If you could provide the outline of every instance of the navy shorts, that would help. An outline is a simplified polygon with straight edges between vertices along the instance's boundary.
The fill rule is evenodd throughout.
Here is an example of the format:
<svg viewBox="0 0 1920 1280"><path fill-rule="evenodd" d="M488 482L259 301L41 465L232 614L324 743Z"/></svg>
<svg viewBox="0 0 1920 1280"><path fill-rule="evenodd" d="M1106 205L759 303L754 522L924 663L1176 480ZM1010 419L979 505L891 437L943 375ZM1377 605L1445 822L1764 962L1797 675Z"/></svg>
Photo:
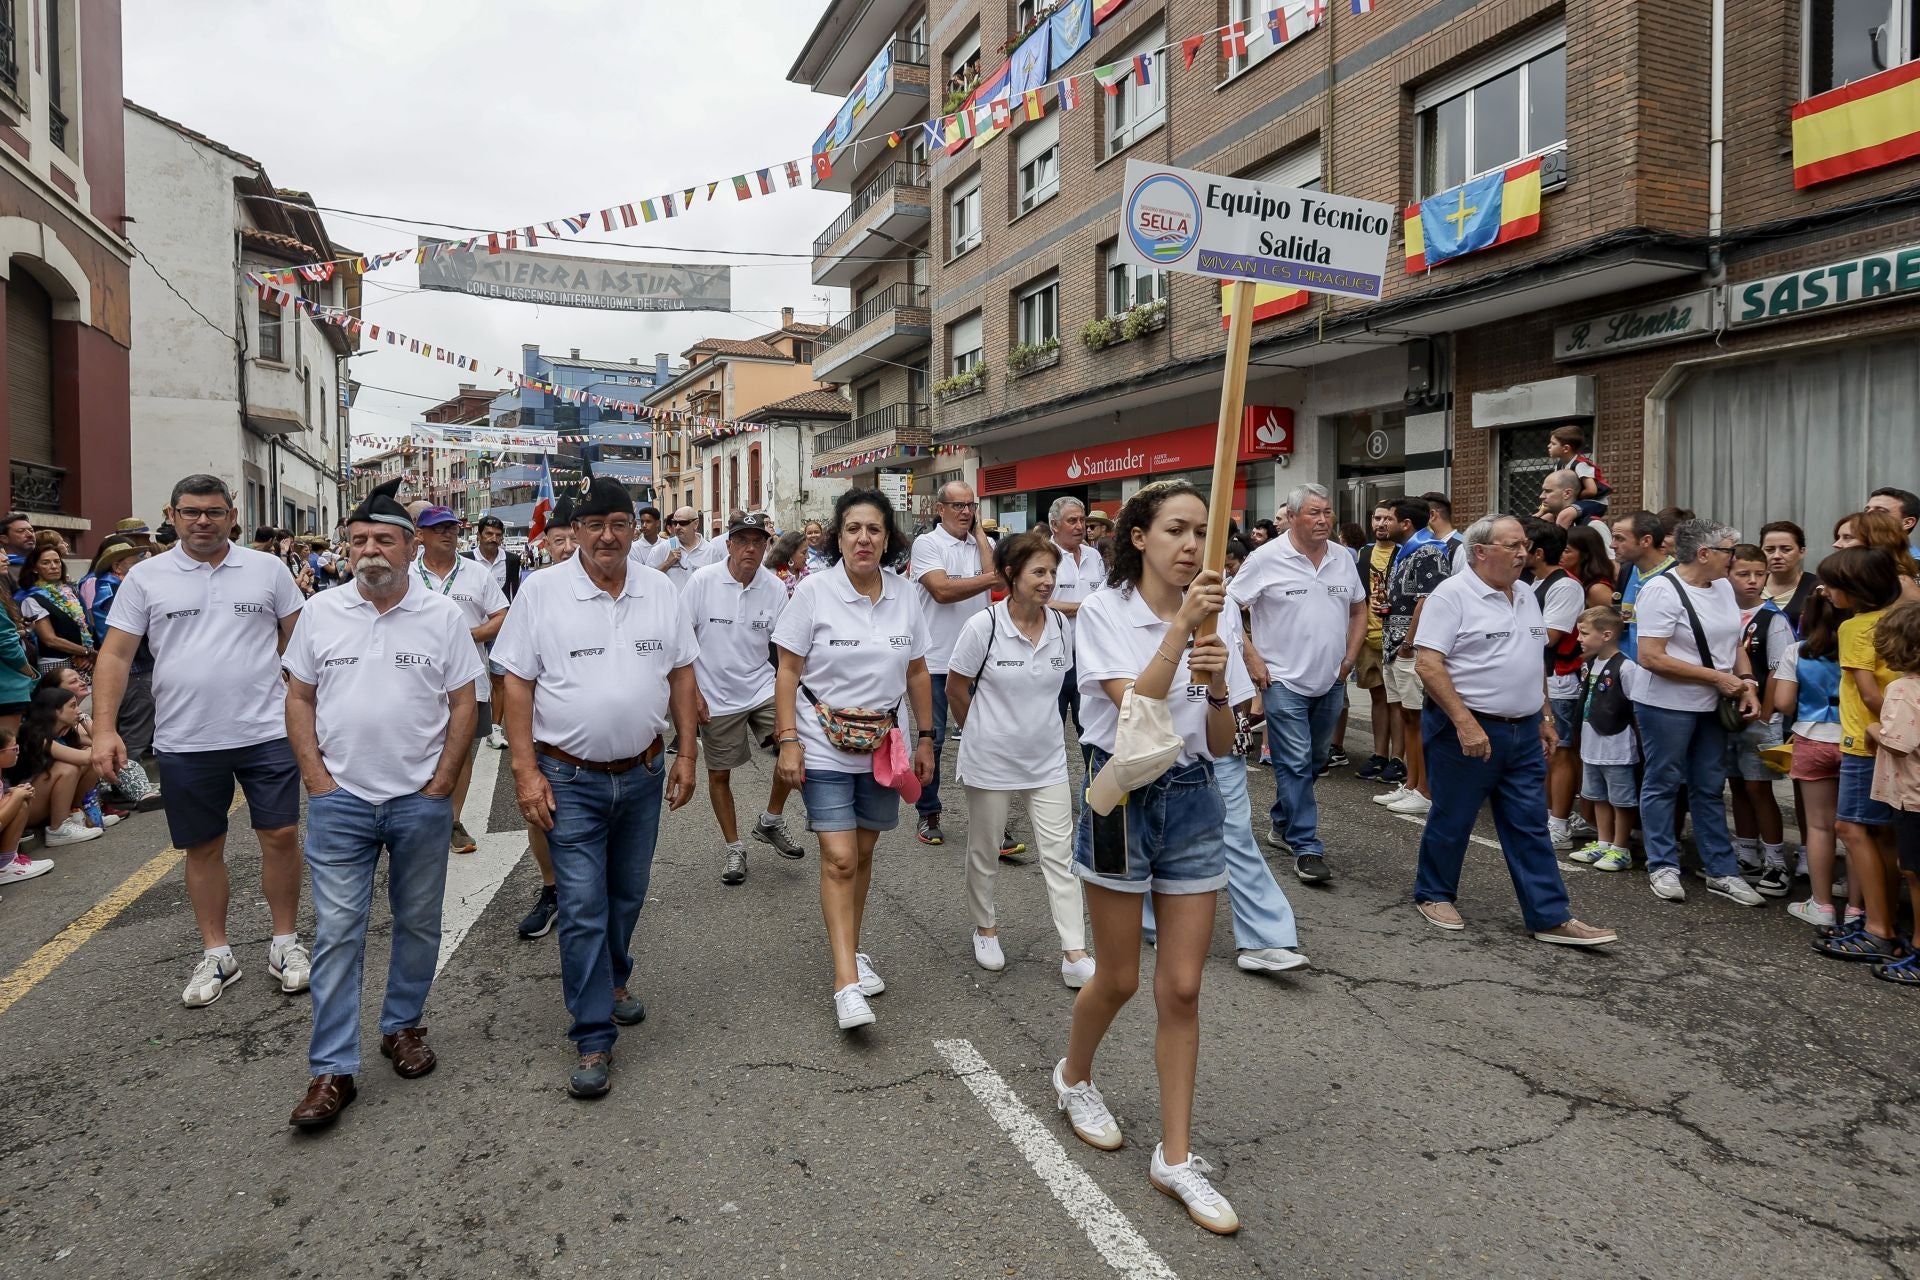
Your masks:
<svg viewBox="0 0 1920 1280"><path fill-rule="evenodd" d="M1087 883L1123 893L1203 894L1226 887L1225 811L1211 761L1202 760L1175 766L1146 786L1133 791L1106 821L1123 820L1125 827L1125 872L1117 875L1094 870L1094 827L1100 821L1090 804L1083 805L1073 847L1072 873ZM1095 777L1111 757L1095 746L1088 778Z"/></svg>
<svg viewBox="0 0 1920 1280"><path fill-rule="evenodd" d="M855 830L882 831L891 830L898 826L900 797L897 791L878 782L871 772L857 773L808 768L803 781L802 798L807 812L809 830L817 833Z"/></svg>
<svg viewBox="0 0 1920 1280"><path fill-rule="evenodd" d="M1841 761L1839 794L1835 820L1866 826L1884 826L1892 823L1894 810L1890 806L1871 797L1875 760L1874 756L1843 754Z"/></svg>
<svg viewBox="0 0 1920 1280"><path fill-rule="evenodd" d="M1604 522L1608 513L1608 504L1606 500L1581 498L1576 500L1575 505L1586 520Z"/></svg>
<svg viewBox="0 0 1920 1280"><path fill-rule="evenodd" d="M300 809L300 772L287 738L280 738L244 747L201 752L155 753L171 840L176 848L189 849L226 836L236 782L244 794L254 830L275 830L297 826Z"/></svg>

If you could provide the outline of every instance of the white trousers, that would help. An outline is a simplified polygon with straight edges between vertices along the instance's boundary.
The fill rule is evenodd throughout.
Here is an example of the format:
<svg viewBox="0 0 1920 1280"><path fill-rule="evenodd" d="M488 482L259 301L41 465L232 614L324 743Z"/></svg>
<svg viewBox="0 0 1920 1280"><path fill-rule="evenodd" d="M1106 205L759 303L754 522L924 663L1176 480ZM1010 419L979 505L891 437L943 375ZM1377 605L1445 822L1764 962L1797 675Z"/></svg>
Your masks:
<svg viewBox="0 0 1920 1280"><path fill-rule="evenodd" d="M988 790L965 786L968 850L967 885L973 919L976 928L996 928L993 888L1000 846L1012 801L1023 794L1028 802L1029 814L1048 892L1050 909L1063 952L1086 949L1083 901L1080 882L1071 872L1073 820L1070 784L1064 783L1021 791Z"/></svg>

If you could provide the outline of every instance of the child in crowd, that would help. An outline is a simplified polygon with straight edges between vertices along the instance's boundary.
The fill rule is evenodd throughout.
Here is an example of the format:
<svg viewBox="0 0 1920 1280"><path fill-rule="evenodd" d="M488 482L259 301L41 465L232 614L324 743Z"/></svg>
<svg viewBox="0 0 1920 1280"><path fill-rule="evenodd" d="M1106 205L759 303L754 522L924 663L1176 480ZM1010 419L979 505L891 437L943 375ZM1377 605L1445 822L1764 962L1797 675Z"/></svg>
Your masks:
<svg viewBox="0 0 1920 1280"><path fill-rule="evenodd" d="M1592 459L1586 455L1587 442L1583 429L1576 426L1562 426L1551 433L1548 448L1548 455L1560 469L1573 472L1580 482L1575 502L1559 512L1555 519L1565 529L1581 521L1599 520L1604 525L1608 509L1607 498L1611 491Z"/></svg>
<svg viewBox="0 0 1920 1280"><path fill-rule="evenodd" d="M1635 733L1632 705L1642 691L1644 672L1619 649L1625 626L1623 615L1610 606L1594 606L1581 613L1577 625L1579 642L1586 659L1580 673L1582 688L1579 747L1583 770L1582 798L1592 803L1596 839L1567 855L1571 860L1592 865L1598 871L1616 872L1629 870L1633 864L1628 842L1637 815L1639 754Z"/></svg>
<svg viewBox="0 0 1920 1280"><path fill-rule="evenodd" d="M1816 928L1836 925L1836 907L1833 901L1837 848L1835 825L1841 752L1840 693L1842 674L1838 659L1838 628L1849 614L1835 607L1822 587L1816 586L1803 605L1800 640L1787 646L1773 672L1773 708L1791 721L1792 760L1790 774L1798 788L1802 834L1806 852L1810 894L1806 900L1789 904L1788 912ZM1856 927L1862 914L1857 903L1846 909L1846 925Z"/></svg>
<svg viewBox="0 0 1920 1280"><path fill-rule="evenodd" d="M1885 689L1878 720L1867 728L1877 747L1872 797L1891 806L1899 866L1907 883L1911 902L1920 903L1920 602L1896 605L1881 618L1874 632L1875 646L1883 665L1899 674ZM1920 986L1920 957L1910 950L1905 957L1873 966L1874 976L1898 985Z"/></svg>
<svg viewBox="0 0 1920 1280"><path fill-rule="evenodd" d="M1743 647L1747 650L1753 675L1761 681L1760 698L1762 716L1728 739L1728 776L1732 780L1731 803L1734 848L1744 875L1753 881L1756 891L1767 897L1784 897L1791 889L1791 875L1785 854L1783 817L1773 787L1781 774L1768 764L1763 753L1782 744L1781 718L1774 710L1774 678L1779 662L1793 639L1791 624L1781 607L1764 599L1768 570L1764 551L1757 544L1741 543L1734 547L1729 577L1741 614Z"/></svg>
<svg viewBox="0 0 1920 1280"><path fill-rule="evenodd" d="M35 878L53 869L55 863L50 859L33 859L18 850L27 826L30 806L34 795L34 786L24 783L10 787L0 779L0 885L17 883ZM12 732L0 728L0 770L17 764L19 746Z"/></svg>

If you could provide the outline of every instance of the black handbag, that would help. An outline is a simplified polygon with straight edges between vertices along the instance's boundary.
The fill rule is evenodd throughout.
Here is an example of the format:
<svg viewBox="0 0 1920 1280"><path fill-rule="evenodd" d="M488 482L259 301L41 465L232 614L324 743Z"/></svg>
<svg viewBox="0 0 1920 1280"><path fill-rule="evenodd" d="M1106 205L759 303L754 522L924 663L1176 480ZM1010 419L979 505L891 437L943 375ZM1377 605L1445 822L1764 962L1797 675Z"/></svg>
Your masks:
<svg viewBox="0 0 1920 1280"><path fill-rule="evenodd" d="M1700 665L1716 671L1704 629L1687 592L1685 582L1675 574L1673 584L1690 621L1700 659ZM1748 723L1742 711L1739 696L1717 693L1716 712L1721 727L1730 734L1742 732Z"/></svg>

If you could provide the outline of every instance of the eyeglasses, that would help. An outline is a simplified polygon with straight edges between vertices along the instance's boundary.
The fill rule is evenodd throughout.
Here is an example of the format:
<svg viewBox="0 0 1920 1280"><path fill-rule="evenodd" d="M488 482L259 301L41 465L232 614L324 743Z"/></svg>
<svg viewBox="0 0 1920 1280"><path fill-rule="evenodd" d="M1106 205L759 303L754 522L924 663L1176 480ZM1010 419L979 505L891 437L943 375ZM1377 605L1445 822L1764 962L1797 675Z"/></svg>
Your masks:
<svg viewBox="0 0 1920 1280"><path fill-rule="evenodd" d="M1726 554L1731 559L1736 549L1732 546L1712 546L1701 549Z"/></svg>
<svg viewBox="0 0 1920 1280"><path fill-rule="evenodd" d="M665 526L669 528L678 528L695 523L694 521L688 520L669 519L665 521Z"/></svg>
<svg viewBox="0 0 1920 1280"><path fill-rule="evenodd" d="M226 507L216 508L175 508L175 514L182 523L192 524L204 521L223 522L229 519L232 514L231 509Z"/></svg>
<svg viewBox="0 0 1920 1280"><path fill-rule="evenodd" d="M959 510L969 510L977 508L980 504L976 501L956 502L943 500L940 505L946 506Z"/></svg>
<svg viewBox="0 0 1920 1280"><path fill-rule="evenodd" d="M1530 552L1531 542L1524 540L1519 541L1496 541L1489 544L1494 547L1518 553Z"/></svg>
<svg viewBox="0 0 1920 1280"><path fill-rule="evenodd" d="M636 527L631 520L617 519L610 521L580 521L576 527L576 534L592 538L609 532L619 535L631 534Z"/></svg>

